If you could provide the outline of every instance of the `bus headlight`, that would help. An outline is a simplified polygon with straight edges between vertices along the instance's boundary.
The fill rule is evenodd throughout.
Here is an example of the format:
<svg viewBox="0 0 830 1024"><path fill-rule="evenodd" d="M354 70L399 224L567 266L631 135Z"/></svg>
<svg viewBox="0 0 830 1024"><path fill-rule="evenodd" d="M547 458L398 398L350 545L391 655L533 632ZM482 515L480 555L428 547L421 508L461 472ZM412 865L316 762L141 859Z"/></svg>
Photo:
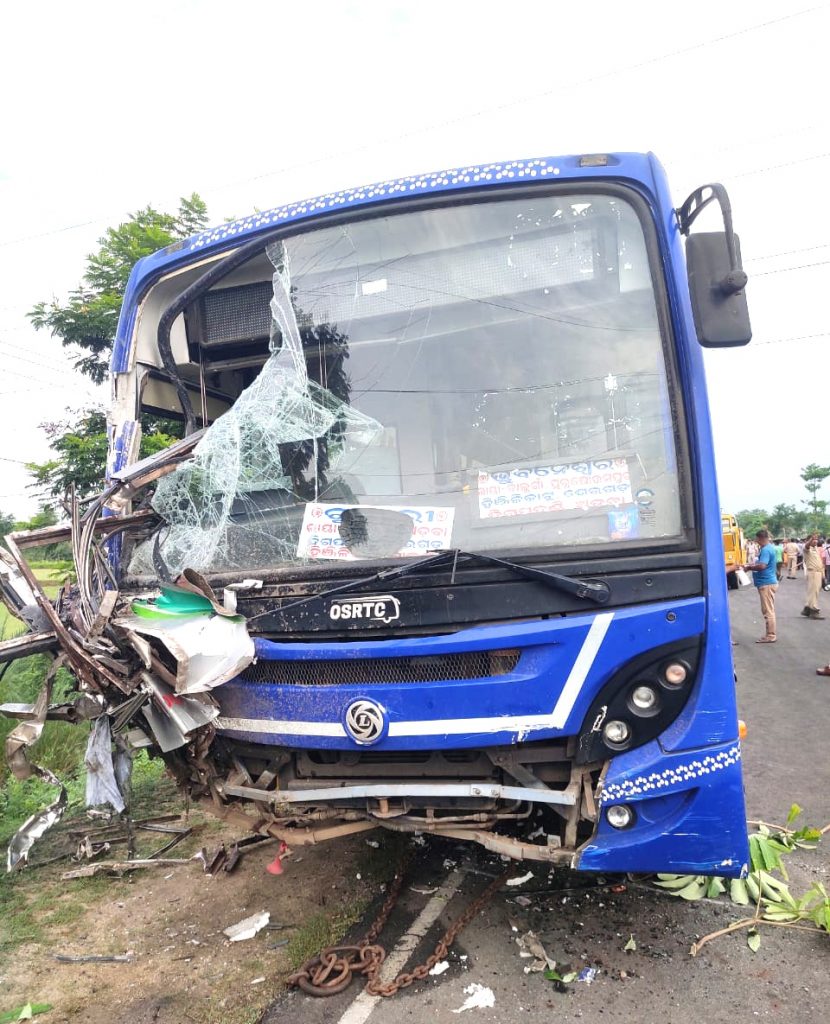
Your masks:
<svg viewBox="0 0 830 1024"><path fill-rule="evenodd" d="M664 679L667 684L673 687L679 687L685 682L688 675L688 667L681 662L672 662L666 666L663 672Z"/></svg>
<svg viewBox="0 0 830 1024"><path fill-rule="evenodd" d="M656 739L677 719L692 694L702 654L702 636L698 635L675 641L645 651L619 666L595 695L584 717L578 736L576 764L585 764L604 761L625 751L634 750Z"/></svg>
<svg viewBox="0 0 830 1024"><path fill-rule="evenodd" d="M607 743L617 746L625 745L631 737L631 730L627 723L621 720L613 720L606 723L603 730L603 735Z"/></svg>
<svg viewBox="0 0 830 1024"><path fill-rule="evenodd" d="M658 703L658 696L656 691L651 687L647 685L639 685L633 691L631 695L631 703L634 711L649 712L656 710Z"/></svg>
<svg viewBox="0 0 830 1024"><path fill-rule="evenodd" d="M610 806L606 812L606 819L611 826L617 829L624 829L630 826L634 820L634 812L628 805L622 804Z"/></svg>

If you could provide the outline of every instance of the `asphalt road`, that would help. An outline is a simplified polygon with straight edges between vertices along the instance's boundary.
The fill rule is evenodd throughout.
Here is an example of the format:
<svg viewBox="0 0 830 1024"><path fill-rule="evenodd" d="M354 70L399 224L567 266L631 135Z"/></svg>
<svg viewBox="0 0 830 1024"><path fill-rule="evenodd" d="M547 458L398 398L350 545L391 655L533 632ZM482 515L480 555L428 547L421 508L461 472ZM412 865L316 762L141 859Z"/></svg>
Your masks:
<svg viewBox="0 0 830 1024"><path fill-rule="evenodd" d="M463 1021L636 1021L645 1024L686 1024L754 1021L769 1017L825 1019L830 999L830 936L770 927L763 930L760 952L751 953L742 932L718 938L693 959L688 953L692 941L741 917L739 910L727 901L688 903L636 883L615 894L607 888L559 892L596 884L594 876L549 877L543 867L517 864L517 876L530 868L535 876L522 888L530 904L520 905L503 891L464 931L452 949L447 970L387 1000L367 999L356 982L347 992L330 999L315 999L295 992L286 995L270 1008L264 1024L299 1020L308 1024L390 1024ZM804 819L819 826L830 822L830 680L815 676L815 667L830 660L830 593L823 595L828 621L808 621L800 616L805 585L803 578L779 586L779 641L774 645L755 644L764 629L754 588L729 593L740 709L750 731L744 745L745 784L750 817L781 823L793 801L805 807ZM431 842L424 850L382 939L388 950L421 914L423 939L410 941L409 967L427 957L444 928L501 867L498 861L461 844ZM596 968L593 982L578 981L561 993L539 973L528 974L515 939L531 928L561 968ZM830 884L830 833L823 849L793 854L789 860L792 890L798 894L816 878ZM464 990L475 983L491 990L495 1005L458 1012L469 996ZM447 899L417 891L443 885L447 888ZM430 926L422 917L432 909L439 919ZM637 949L623 950L632 935Z"/></svg>

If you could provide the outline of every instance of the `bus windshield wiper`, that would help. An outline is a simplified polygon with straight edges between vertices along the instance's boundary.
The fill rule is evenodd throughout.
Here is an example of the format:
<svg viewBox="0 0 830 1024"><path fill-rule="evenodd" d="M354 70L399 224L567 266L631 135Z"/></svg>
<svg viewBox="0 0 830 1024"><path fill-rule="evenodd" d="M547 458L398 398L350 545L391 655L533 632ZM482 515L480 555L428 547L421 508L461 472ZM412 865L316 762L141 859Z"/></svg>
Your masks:
<svg viewBox="0 0 830 1024"><path fill-rule="evenodd" d="M600 580L581 580L481 553L464 551L460 549L448 549L413 562L379 571L371 576L354 579L342 584L250 617L249 622L267 615L278 614L305 604L351 591L376 582L385 582L399 578L421 569L434 569L451 564L454 570L459 562L476 561L508 569L517 574L570 594L578 598L605 605L610 599L611 589L607 582Z"/></svg>
<svg viewBox="0 0 830 1024"><path fill-rule="evenodd" d="M447 551L459 560L480 562L508 569L526 578L538 581L550 587L563 591L579 598L599 604L606 604L611 598L611 589L608 583L603 580L582 580L489 555L477 552L469 552L461 550Z"/></svg>
<svg viewBox="0 0 830 1024"><path fill-rule="evenodd" d="M351 580L345 583L288 603L277 608L268 610L249 617L246 621L250 622L267 615L279 614L290 609L331 596L351 591L376 582L383 582L407 575L419 568L441 566L457 559L462 553L454 549L449 549L416 561L382 570L370 576Z"/></svg>

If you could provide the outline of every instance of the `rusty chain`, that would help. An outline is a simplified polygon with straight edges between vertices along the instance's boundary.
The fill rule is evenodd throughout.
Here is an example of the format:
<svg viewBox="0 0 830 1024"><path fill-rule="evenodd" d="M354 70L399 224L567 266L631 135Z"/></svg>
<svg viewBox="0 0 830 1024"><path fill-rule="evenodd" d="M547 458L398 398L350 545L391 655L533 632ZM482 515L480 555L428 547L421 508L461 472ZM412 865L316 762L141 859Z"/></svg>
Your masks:
<svg viewBox="0 0 830 1024"><path fill-rule="evenodd" d="M367 977L366 992L372 995L389 997L416 981L425 979L433 967L447 956L450 948L458 935L478 914L502 886L510 872L506 872L488 885L449 926L437 943L432 954L423 962L408 972L403 972L387 984L380 980L379 974L386 955L384 948L376 942L398 900L403 883L405 868L403 864L397 871L381 909L365 936L357 944L327 947L306 962L287 979L287 984L315 996L333 996L345 990L357 974Z"/></svg>

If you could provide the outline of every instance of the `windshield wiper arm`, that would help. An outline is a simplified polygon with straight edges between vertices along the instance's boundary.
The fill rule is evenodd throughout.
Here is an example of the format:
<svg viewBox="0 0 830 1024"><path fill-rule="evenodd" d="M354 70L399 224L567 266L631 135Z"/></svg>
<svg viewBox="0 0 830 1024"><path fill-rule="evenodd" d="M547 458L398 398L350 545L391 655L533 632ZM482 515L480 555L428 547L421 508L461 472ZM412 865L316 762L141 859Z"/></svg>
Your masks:
<svg viewBox="0 0 830 1024"><path fill-rule="evenodd" d="M246 621L250 622L267 615L276 615L299 606L338 594L345 593L376 582L382 582L404 576L420 568L440 566L453 561L463 553L452 549L442 551L423 559L382 570L370 576L351 580L338 586L333 587L249 617Z"/></svg>
<svg viewBox="0 0 830 1024"><path fill-rule="evenodd" d="M348 592L376 582L384 582L402 577L423 568L438 568L451 563L455 566L458 561L477 561L508 569L519 575L573 595L580 599L593 601L598 604L606 604L611 598L611 588L607 582L600 580L581 580L481 553L464 551L460 549L448 549L422 559L379 571L371 576L359 578L257 614L248 618L249 622L268 615L277 615L300 606L332 596Z"/></svg>
<svg viewBox="0 0 830 1024"><path fill-rule="evenodd" d="M607 604L611 596L611 586L603 580L582 580L489 555L481 553L453 550L446 553L463 560L482 562L508 569L531 580L536 580L546 585L573 595L580 599L589 600L599 604Z"/></svg>

